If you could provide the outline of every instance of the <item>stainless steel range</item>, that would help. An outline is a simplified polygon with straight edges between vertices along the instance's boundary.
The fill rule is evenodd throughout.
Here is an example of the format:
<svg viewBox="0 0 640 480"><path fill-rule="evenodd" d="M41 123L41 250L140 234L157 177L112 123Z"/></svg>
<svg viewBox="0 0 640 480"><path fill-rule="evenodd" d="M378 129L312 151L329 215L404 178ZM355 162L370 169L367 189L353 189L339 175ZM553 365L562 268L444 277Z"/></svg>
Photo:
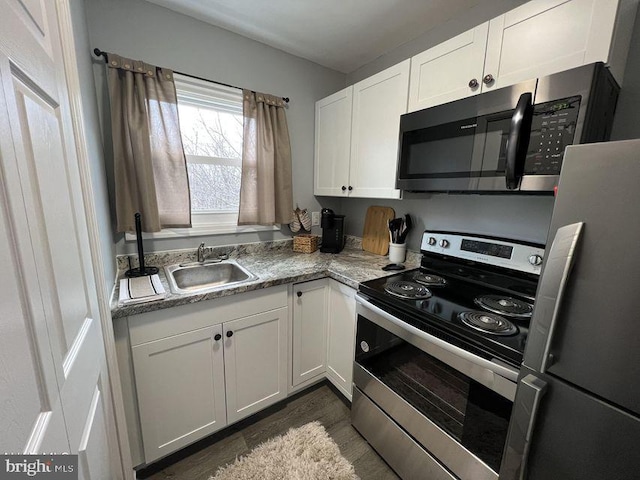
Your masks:
<svg viewBox="0 0 640 480"><path fill-rule="evenodd" d="M423 257L420 268L362 283L357 296L357 324L352 423L398 474L405 479L429 479L496 480L498 476L528 330L544 250L543 246L457 233L425 231L421 247Z"/></svg>

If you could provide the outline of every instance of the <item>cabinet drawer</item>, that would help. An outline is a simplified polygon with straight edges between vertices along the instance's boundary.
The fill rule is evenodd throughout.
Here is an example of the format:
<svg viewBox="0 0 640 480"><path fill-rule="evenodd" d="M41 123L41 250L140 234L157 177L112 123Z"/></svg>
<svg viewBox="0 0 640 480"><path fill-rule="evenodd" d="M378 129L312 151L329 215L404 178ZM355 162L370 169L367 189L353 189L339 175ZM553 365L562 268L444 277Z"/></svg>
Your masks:
<svg viewBox="0 0 640 480"><path fill-rule="evenodd" d="M287 306L287 284L274 287L253 291L166 309L133 316L128 318L131 345L133 346L171 336L222 323L228 321L249 316Z"/></svg>

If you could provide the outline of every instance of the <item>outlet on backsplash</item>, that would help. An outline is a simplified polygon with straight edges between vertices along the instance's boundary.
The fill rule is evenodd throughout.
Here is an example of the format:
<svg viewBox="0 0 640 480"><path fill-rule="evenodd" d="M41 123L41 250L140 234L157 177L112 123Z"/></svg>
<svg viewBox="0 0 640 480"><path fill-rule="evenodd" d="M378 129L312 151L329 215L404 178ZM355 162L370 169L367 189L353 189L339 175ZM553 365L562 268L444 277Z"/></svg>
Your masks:
<svg viewBox="0 0 640 480"><path fill-rule="evenodd" d="M320 212L312 212L312 226L319 226L320 224Z"/></svg>

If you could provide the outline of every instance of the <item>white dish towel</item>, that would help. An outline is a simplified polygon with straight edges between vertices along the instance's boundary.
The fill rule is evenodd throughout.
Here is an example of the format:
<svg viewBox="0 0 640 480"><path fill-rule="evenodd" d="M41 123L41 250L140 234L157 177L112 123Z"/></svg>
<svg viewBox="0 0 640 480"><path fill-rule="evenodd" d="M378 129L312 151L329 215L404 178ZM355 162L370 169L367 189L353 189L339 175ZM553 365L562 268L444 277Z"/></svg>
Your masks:
<svg viewBox="0 0 640 480"><path fill-rule="evenodd" d="M139 303L143 303L162 299L166 297L166 292L157 273L155 275L130 278L125 278L120 280L119 300L119 305L125 305Z"/></svg>

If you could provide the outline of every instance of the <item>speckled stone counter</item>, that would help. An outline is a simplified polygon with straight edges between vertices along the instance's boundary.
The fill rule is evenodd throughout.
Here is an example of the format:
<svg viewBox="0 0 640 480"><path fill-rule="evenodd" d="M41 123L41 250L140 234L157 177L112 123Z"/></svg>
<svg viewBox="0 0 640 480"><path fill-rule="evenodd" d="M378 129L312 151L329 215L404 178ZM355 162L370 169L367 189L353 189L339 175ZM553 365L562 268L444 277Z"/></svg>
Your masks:
<svg viewBox="0 0 640 480"><path fill-rule="evenodd" d="M128 266L126 256L118 256L118 276L111 303L112 318L118 318L240 293L278 285L330 277L353 288L358 288L359 283L365 281L397 273L384 271L380 268L389 263L387 257L369 253L361 250L359 239L349 237L346 248L339 254L330 254L317 251L311 254L293 252L291 240L233 246L206 248L207 257L214 257L224 253L254 274L258 276L257 280L205 293L183 294L175 294L171 292L163 267L158 274L168 295L165 299L152 302L132 305L118 306L119 282ZM195 249L145 254L145 264L161 267L168 265L195 261ZM419 266L420 254L408 251L405 265L408 269Z"/></svg>

